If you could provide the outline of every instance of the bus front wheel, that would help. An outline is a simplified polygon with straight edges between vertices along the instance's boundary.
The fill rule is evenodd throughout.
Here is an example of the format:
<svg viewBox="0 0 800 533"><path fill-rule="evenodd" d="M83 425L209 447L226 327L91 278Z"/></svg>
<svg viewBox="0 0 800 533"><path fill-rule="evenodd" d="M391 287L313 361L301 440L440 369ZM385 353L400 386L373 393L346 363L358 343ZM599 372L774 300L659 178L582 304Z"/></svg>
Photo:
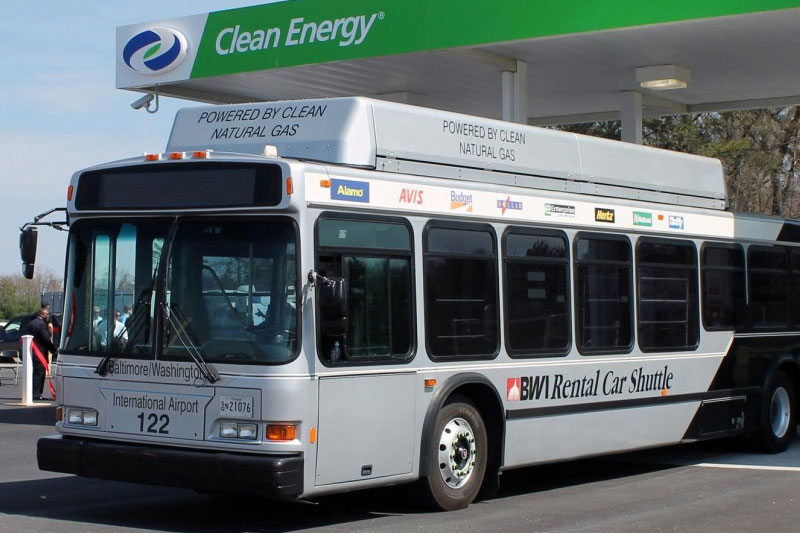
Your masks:
<svg viewBox="0 0 800 533"><path fill-rule="evenodd" d="M775 374L766 390L766 394L762 399L758 445L760 451L768 453L780 453L787 449L796 435L796 407L795 388L793 382L787 374L779 371Z"/></svg>
<svg viewBox="0 0 800 533"><path fill-rule="evenodd" d="M488 442L485 425L477 409L469 399L459 396L454 396L439 410L432 439L429 470L430 474L424 479L422 485L427 501L435 507L442 510L454 510L467 507L475 498L482 484L486 470L488 454Z"/></svg>

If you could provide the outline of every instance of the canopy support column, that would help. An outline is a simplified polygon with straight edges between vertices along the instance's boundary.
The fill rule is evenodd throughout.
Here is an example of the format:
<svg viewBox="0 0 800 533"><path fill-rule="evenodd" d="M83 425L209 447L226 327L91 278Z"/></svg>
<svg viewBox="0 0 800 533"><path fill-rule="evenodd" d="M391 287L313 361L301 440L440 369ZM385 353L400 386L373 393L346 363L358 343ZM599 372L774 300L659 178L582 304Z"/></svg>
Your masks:
<svg viewBox="0 0 800 533"><path fill-rule="evenodd" d="M513 122L524 124L528 124L528 111L527 64L524 60L515 59L516 67L514 71L506 70L502 72L502 120Z"/></svg>
<svg viewBox="0 0 800 533"><path fill-rule="evenodd" d="M642 94L634 91L625 91L621 92L620 105L621 133L621 140L627 142L638 144L643 144L642 105Z"/></svg>

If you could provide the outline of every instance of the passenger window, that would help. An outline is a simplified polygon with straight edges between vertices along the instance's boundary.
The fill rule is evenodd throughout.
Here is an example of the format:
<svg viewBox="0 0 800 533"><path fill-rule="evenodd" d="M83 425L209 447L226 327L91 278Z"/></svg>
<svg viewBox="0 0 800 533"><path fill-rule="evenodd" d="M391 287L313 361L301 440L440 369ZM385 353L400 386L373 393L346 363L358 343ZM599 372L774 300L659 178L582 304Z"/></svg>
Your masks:
<svg viewBox="0 0 800 533"><path fill-rule="evenodd" d="M511 228L504 239L505 287L505 305L506 349L511 357L565 355L570 345L569 324L569 270L566 235L560 232L537 231L520 228Z"/></svg>
<svg viewBox="0 0 800 533"><path fill-rule="evenodd" d="M792 313L792 324L795 326L800 326L800 250L794 249L791 253L790 263L791 263L790 297Z"/></svg>
<svg viewBox="0 0 800 533"><path fill-rule="evenodd" d="M703 325L708 330L726 330L741 329L745 323L745 272L744 253L741 246L732 244L715 244L704 244L702 253Z"/></svg>
<svg viewBox="0 0 800 533"><path fill-rule="evenodd" d="M345 278L347 285L347 315L346 334L341 336L321 334L319 347L321 360L332 363L361 362L396 362L411 357L413 344L413 325L412 241L410 228L403 222L390 219L355 219L326 216L319 221L317 228L318 249L317 270L322 276Z"/></svg>
<svg viewBox="0 0 800 533"><path fill-rule="evenodd" d="M754 328L779 328L787 326L789 318L788 295L788 261L786 249L778 247L771 247L751 246L748 252L749 302L751 323Z"/></svg>
<svg viewBox="0 0 800 533"><path fill-rule="evenodd" d="M425 261L426 332L429 352L433 359L490 358L496 355L499 348L497 270L496 240L492 228L485 225L449 224L433 222L426 229Z"/></svg>
<svg viewBox="0 0 800 533"><path fill-rule="evenodd" d="M695 246L689 241L673 241L650 239L640 239L637 246L638 318L638 340L641 351L691 350L696 348L699 337L697 270L697 255Z"/></svg>
<svg viewBox="0 0 800 533"><path fill-rule="evenodd" d="M632 345L631 276L631 247L627 238L618 236L598 234L579 234L575 240L576 300L576 328L578 349L584 354L616 353L629 351Z"/></svg>

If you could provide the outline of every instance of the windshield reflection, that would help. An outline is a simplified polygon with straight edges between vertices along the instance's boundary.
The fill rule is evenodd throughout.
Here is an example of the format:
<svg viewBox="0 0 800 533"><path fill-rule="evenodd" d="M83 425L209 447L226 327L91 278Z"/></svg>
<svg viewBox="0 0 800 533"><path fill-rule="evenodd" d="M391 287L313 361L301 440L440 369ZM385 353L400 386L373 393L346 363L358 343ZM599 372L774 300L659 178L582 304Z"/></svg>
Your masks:
<svg viewBox="0 0 800 533"><path fill-rule="evenodd" d="M62 352L82 355L179 360L194 360L198 354L208 363L282 363L291 359L297 351L296 229L292 221L284 217L267 218L180 220L170 243L167 234L173 220L119 222L79 220L71 229L67 298L70 303L65 319L70 323ZM170 258L166 268L158 269L162 255ZM153 349L159 338L164 345ZM158 336L154 328L163 328Z"/></svg>

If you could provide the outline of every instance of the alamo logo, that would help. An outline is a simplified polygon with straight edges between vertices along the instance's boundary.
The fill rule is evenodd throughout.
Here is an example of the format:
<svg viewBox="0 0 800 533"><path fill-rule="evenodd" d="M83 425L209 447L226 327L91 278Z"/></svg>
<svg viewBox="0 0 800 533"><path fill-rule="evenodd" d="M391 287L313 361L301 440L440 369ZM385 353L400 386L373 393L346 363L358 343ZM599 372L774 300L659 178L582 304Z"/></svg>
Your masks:
<svg viewBox="0 0 800 533"><path fill-rule="evenodd" d="M331 179L331 199L367 203L369 203L369 183L337 179Z"/></svg>
<svg viewBox="0 0 800 533"><path fill-rule="evenodd" d="M615 223L615 212L613 209L599 208L595 208L595 221L602 222L611 223Z"/></svg>

